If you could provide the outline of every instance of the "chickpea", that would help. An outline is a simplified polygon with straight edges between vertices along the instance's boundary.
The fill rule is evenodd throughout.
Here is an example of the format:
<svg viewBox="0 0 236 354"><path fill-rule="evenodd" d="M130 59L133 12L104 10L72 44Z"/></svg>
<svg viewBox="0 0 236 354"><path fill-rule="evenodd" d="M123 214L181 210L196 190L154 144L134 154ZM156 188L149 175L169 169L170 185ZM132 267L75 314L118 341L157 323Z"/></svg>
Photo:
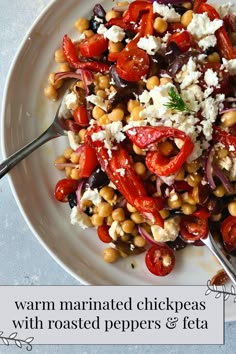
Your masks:
<svg viewBox="0 0 236 354"><path fill-rule="evenodd" d="M131 214L131 220L136 224L140 224L144 222L144 219L142 215L137 212L135 212Z"/></svg>
<svg viewBox="0 0 236 354"><path fill-rule="evenodd" d="M170 216L168 215L170 214L168 209L163 209L159 211L160 214L163 219L165 219Z"/></svg>
<svg viewBox="0 0 236 354"><path fill-rule="evenodd" d="M195 188L194 186L192 193L192 197L195 202L195 203L199 203L199 189L197 185Z"/></svg>
<svg viewBox="0 0 236 354"><path fill-rule="evenodd" d="M80 155L77 153L73 151L70 158L70 161L75 164L78 164L80 159Z"/></svg>
<svg viewBox="0 0 236 354"><path fill-rule="evenodd" d="M63 154L66 160L70 160L71 155L73 151L71 148L67 148L65 149Z"/></svg>
<svg viewBox="0 0 236 354"><path fill-rule="evenodd" d="M93 110L92 111L92 115L94 119L98 119L102 117L105 113L105 111L99 107L98 106L94 106Z"/></svg>
<svg viewBox="0 0 236 354"><path fill-rule="evenodd" d="M228 150L223 148L218 150L217 149L216 153L219 159L223 159L228 156Z"/></svg>
<svg viewBox="0 0 236 354"><path fill-rule="evenodd" d="M134 237L134 241L133 242L136 247L140 247L140 248L145 246L146 245L146 241L145 240L142 236L138 235Z"/></svg>
<svg viewBox="0 0 236 354"><path fill-rule="evenodd" d="M127 203L127 210L131 213L135 213L137 211L136 208L134 208L131 204Z"/></svg>
<svg viewBox="0 0 236 354"><path fill-rule="evenodd" d="M213 62L220 63L221 59L219 54L216 52L212 52L214 53L209 54L207 58L208 60L208 62L215 63Z"/></svg>
<svg viewBox="0 0 236 354"><path fill-rule="evenodd" d="M129 5L129 2L127 1L122 1L124 2L119 2L115 3L118 5L116 6L122 6L120 7L127 6Z"/></svg>
<svg viewBox="0 0 236 354"><path fill-rule="evenodd" d="M146 86L149 91L153 89L155 86L159 86L160 84L160 80L157 76L153 76L149 78L148 79L146 83Z"/></svg>
<svg viewBox="0 0 236 354"><path fill-rule="evenodd" d="M167 201L168 205L171 209L177 209L181 207L182 203L180 196L176 193L175 192L173 193L171 192L169 197Z"/></svg>
<svg viewBox="0 0 236 354"><path fill-rule="evenodd" d="M106 92L103 90L99 90L101 89L97 90L96 95L103 98L104 99L108 98L107 97L107 95Z"/></svg>
<svg viewBox="0 0 236 354"><path fill-rule="evenodd" d="M185 203L185 204L182 205L182 210L183 214L188 215L190 215L195 212L197 208L196 205L193 205Z"/></svg>
<svg viewBox="0 0 236 354"><path fill-rule="evenodd" d="M58 156L54 161L55 167L59 170L63 170L66 168L63 166L58 165L57 167L57 164L62 164L66 163L66 158L63 156Z"/></svg>
<svg viewBox="0 0 236 354"><path fill-rule="evenodd" d="M145 155L145 151L138 147L137 145L133 144L133 151L138 155Z"/></svg>
<svg viewBox="0 0 236 354"><path fill-rule="evenodd" d="M78 168L73 168L71 171L71 178L75 180L79 180L80 178L80 172Z"/></svg>
<svg viewBox="0 0 236 354"><path fill-rule="evenodd" d="M201 180L201 176L199 174L195 173L196 174L188 174L186 180L187 178L187 183L192 187L193 187L197 186L200 182Z"/></svg>
<svg viewBox="0 0 236 354"><path fill-rule="evenodd" d="M48 78L48 83L54 86L55 89L59 89L63 84L63 80L57 80L55 83L55 73L52 72L52 74L51 72Z"/></svg>
<svg viewBox="0 0 236 354"><path fill-rule="evenodd" d="M130 234L132 233L135 227L135 223L132 220L128 219L126 220L122 223L122 229L125 233Z"/></svg>
<svg viewBox="0 0 236 354"><path fill-rule="evenodd" d="M73 168L71 167L66 167L65 170L65 174L67 178L71 178L71 172Z"/></svg>
<svg viewBox="0 0 236 354"><path fill-rule="evenodd" d="M89 29L89 23L88 19L84 18L79 18L74 24L75 28L81 32L82 34L83 32L84 31Z"/></svg>
<svg viewBox="0 0 236 354"><path fill-rule="evenodd" d="M114 189L108 186L104 186L100 191L99 193L103 198L104 199L107 201L111 201L113 198L115 193Z"/></svg>
<svg viewBox="0 0 236 354"><path fill-rule="evenodd" d="M130 99L128 102L127 107L128 112L131 113L134 108L140 106L140 105L139 101Z"/></svg>
<svg viewBox="0 0 236 354"><path fill-rule="evenodd" d="M112 213L112 216L113 220L118 221L120 222L125 220L125 213L123 208L116 208L118 209L114 209Z"/></svg>
<svg viewBox="0 0 236 354"><path fill-rule="evenodd" d="M92 215L91 220L92 225L97 226L101 226L103 223L104 218L100 216L96 213Z"/></svg>
<svg viewBox="0 0 236 354"><path fill-rule="evenodd" d="M98 209L98 215L101 217L108 217L112 212L112 207L109 203L105 202L101 202L100 204L99 202Z"/></svg>
<svg viewBox="0 0 236 354"><path fill-rule="evenodd" d="M186 29L192 20L193 16L193 11L191 10L189 10L185 12L181 17L181 23Z"/></svg>
<svg viewBox="0 0 236 354"><path fill-rule="evenodd" d="M69 65L70 64L65 63L61 63L63 64L60 64L58 68L58 72L67 72L71 71L71 69Z"/></svg>
<svg viewBox="0 0 236 354"><path fill-rule="evenodd" d="M146 171L146 168L144 164L140 162L136 162L134 165L134 168L137 174L140 175L144 175Z"/></svg>
<svg viewBox="0 0 236 354"><path fill-rule="evenodd" d="M65 57L62 49L57 49L59 50L56 50L54 54L54 58L55 62L59 63L63 63L67 60L66 59Z"/></svg>
<svg viewBox="0 0 236 354"><path fill-rule="evenodd" d="M109 118L108 114L105 114L98 119L98 124L101 125L105 125L109 123Z"/></svg>
<svg viewBox="0 0 236 354"><path fill-rule="evenodd" d="M182 5L184 7L187 9L192 9L192 3L190 2L183 2Z"/></svg>
<svg viewBox="0 0 236 354"><path fill-rule="evenodd" d="M108 89L110 85L109 77L104 75L102 75L98 77L98 81L97 81L99 89Z"/></svg>
<svg viewBox="0 0 236 354"><path fill-rule="evenodd" d="M231 111L224 113L221 117L221 121L224 126L226 127L230 127L234 125L235 123L236 125L236 111Z"/></svg>
<svg viewBox="0 0 236 354"><path fill-rule="evenodd" d="M181 167L176 177L175 176L175 180L179 181L184 180L185 176L185 172L183 168Z"/></svg>
<svg viewBox="0 0 236 354"><path fill-rule="evenodd" d="M122 241L125 242L129 242L131 238L131 236L129 234L125 234L121 236Z"/></svg>
<svg viewBox="0 0 236 354"><path fill-rule="evenodd" d="M134 109L132 111L130 117L131 115L131 120L135 121L143 119L140 116L140 114L143 109L143 107L139 106L136 107L134 107Z"/></svg>
<svg viewBox="0 0 236 354"><path fill-rule="evenodd" d="M232 216L236 216L236 201L233 201L228 204L228 210L229 212Z"/></svg>
<svg viewBox="0 0 236 354"><path fill-rule="evenodd" d="M57 91L53 85L51 84L48 85L48 86L44 88L44 94L48 99L56 101L55 100L57 99L58 95Z"/></svg>
<svg viewBox="0 0 236 354"><path fill-rule="evenodd" d="M199 169L200 165L200 164L199 160L195 160L193 161L185 164L185 169L186 169L188 173L194 173Z"/></svg>
<svg viewBox="0 0 236 354"><path fill-rule="evenodd" d="M110 41L109 40L109 44L108 48L110 53L116 53L121 52L124 48L124 46L122 42L117 42L117 43Z"/></svg>
<svg viewBox="0 0 236 354"><path fill-rule="evenodd" d="M188 203L186 204L194 205L196 204L196 200L192 196L190 193L186 192L182 194L182 199L183 203Z"/></svg>
<svg viewBox="0 0 236 354"><path fill-rule="evenodd" d="M112 10L107 12L105 17L107 22L111 19L113 18L117 18L121 17L121 13L117 11Z"/></svg>
<svg viewBox="0 0 236 354"><path fill-rule="evenodd" d="M111 248L106 248L103 252L103 257L104 261L108 263L112 263L116 261L119 257L119 255L120 255L118 250L114 248L110 247Z"/></svg>
<svg viewBox="0 0 236 354"><path fill-rule="evenodd" d="M214 195L218 197L223 197L225 195L226 191L223 185L218 185L220 186L217 186L215 190L213 192Z"/></svg>
<svg viewBox="0 0 236 354"><path fill-rule="evenodd" d="M110 114L108 116L110 120L115 122L116 121L122 121L124 117L124 111L120 108L114 108Z"/></svg>
<svg viewBox="0 0 236 354"><path fill-rule="evenodd" d="M172 152L174 148L173 144L172 143L168 141L163 141L165 142L161 142L158 146L159 150L160 151L162 155L167 156L169 156Z"/></svg>
<svg viewBox="0 0 236 354"><path fill-rule="evenodd" d="M80 139L80 142L83 142L86 134L87 132L87 130L85 129L81 129L78 134Z"/></svg>
<svg viewBox="0 0 236 354"><path fill-rule="evenodd" d="M88 29L89 30L85 30L84 29L83 34L88 38L94 35L94 32L93 31Z"/></svg>
<svg viewBox="0 0 236 354"><path fill-rule="evenodd" d="M160 33L164 33L167 29L168 25L167 21L166 21L160 17L158 17L154 20L154 24L153 25L155 30Z"/></svg>

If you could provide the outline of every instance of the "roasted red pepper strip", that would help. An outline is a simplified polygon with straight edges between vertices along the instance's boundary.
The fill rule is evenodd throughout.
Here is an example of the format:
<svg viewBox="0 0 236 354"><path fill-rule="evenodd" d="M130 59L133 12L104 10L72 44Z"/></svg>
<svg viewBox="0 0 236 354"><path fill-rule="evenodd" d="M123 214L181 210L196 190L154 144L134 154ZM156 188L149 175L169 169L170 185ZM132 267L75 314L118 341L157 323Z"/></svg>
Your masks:
<svg viewBox="0 0 236 354"><path fill-rule="evenodd" d="M194 0L193 5L193 11L196 12L197 12L199 8L202 3L206 3L207 0Z"/></svg>
<svg viewBox="0 0 236 354"><path fill-rule="evenodd" d="M219 142L226 146L229 151L235 154L236 154L236 137L230 134L217 126L214 126L213 131L213 139L215 142Z"/></svg>
<svg viewBox="0 0 236 354"><path fill-rule="evenodd" d="M194 145L190 137L183 132L177 129L163 126L157 127L152 127L147 126L143 127L137 127L128 129L126 133L132 142L140 148L148 148L164 139L169 138L173 139L177 138L182 140L183 144L179 152L176 156L172 157L167 157L162 155L157 146L156 150L149 151L146 156L146 164L149 170L159 176L167 176L173 174L178 171L183 164L191 153L193 151Z"/></svg>
<svg viewBox="0 0 236 354"><path fill-rule="evenodd" d="M113 18L108 21L105 25L106 27L110 27L114 25L118 26L124 30L127 30L136 33L138 32L138 30L135 25L135 23L131 23L127 22L124 21L124 17L120 18Z"/></svg>
<svg viewBox="0 0 236 354"><path fill-rule="evenodd" d="M129 23L138 23L139 19L141 18L141 14L145 12L145 11L149 11L152 10L152 3L148 1L134 1L129 5L128 9L123 17L123 21Z"/></svg>
<svg viewBox="0 0 236 354"><path fill-rule="evenodd" d="M163 203L161 203L160 198L149 197L142 181L135 171L129 154L123 146L118 144L116 149L107 150L102 141L93 141L92 136L93 133L103 130L99 127L94 127L89 130L86 136L86 140L96 151L98 160L102 168L112 182L129 203L133 206L146 218L151 220L155 224L164 227L164 222L158 211L163 208Z"/></svg>
<svg viewBox="0 0 236 354"><path fill-rule="evenodd" d="M217 40L217 46L221 56L229 60L232 59L236 58L236 52L232 45L226 30L222 25L222 27L218 29L215 33ZM205 3L201 3L197 11L198 13L202 13L207 12L208 16L212 22L215 19L221 19L219 14L214 7L210 5Z"/></svg>
<svg viewBox="0 0 236 354"><path fill-rule="evenodd" d="M107 64L99 62L92 61L90 62L81 62L78 57L76 48L74 44L71 40L67 35L64 35L62 45L63 52L66 59L70 66L76 69L83 69L98 72L105 73L109 71L109 67Z"/></svg>

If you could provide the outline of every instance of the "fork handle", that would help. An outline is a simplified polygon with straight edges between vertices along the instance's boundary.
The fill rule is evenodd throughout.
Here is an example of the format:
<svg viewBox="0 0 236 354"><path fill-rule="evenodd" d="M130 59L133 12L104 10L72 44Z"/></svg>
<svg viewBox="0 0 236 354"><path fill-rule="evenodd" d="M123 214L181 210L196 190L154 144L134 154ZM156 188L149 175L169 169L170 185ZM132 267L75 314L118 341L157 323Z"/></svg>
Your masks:
<svg viewBox="0 0 236 354"><path fill-rule="evenodd" d="M16 165L35 150L42 145L48 141L60 135L55 134L55 130L51 126L37 138L20 149L16 152L11 155L0 164L0 179L6 174Z"/></svg>
<svg viewBox="0 0 236 354"><path fill-rule="evenodd" d="M227 274L235 285L236 285L236 270L223 253L224 252L220 251L219 247L215 241L210 233L207 239L203 241L208 247L211 251L216 257L221 264Z"/></svg>

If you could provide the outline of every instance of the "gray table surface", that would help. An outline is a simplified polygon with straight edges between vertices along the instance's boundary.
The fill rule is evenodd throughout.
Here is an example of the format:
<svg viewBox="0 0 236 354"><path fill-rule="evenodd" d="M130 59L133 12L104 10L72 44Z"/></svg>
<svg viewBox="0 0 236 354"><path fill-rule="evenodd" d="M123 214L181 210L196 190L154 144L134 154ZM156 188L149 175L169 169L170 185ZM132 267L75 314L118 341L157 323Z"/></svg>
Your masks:
<svg viewBox="0 0 236 354"><path fill-rule="evenodd" d="M50 256L43 248L36 239L25 222L18 208L13 196L8 182L8 178L4 177L0 182L0 285L79 285L79 283L62 269ZM49 0L0 0L0 97L2 97L7 74L11 63L21 42L32 23L49 2ZM236 322L231 322L225 324L225 345L217 346L199 346L194 345L190 346L122 346L92 346L34 346L33 351L36 353L107 353L121 353L125 352L130 353L168 353L170 354L188 352L189 353L198 353L200 349L202 353L209 353L213 350L216 353L232 353L236 352ZM0 353L18 353L20 349L8 348L1 346ZM2 160L2 156L0 152L0 161ZM2 103L0 99L0 108Z"/></svg>

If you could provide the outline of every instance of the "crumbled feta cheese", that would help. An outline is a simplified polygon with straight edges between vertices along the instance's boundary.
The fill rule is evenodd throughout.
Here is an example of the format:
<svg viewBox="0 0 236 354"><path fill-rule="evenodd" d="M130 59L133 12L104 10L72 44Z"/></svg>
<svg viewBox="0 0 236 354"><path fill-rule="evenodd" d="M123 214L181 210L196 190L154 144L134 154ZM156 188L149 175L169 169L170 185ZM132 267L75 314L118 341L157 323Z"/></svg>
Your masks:
<svg viewBox="0 0 236 354"><path fill-rule="evenodd" d="M72 209L70 217L71 223L72 224L74 225L77 224L83 229L85 229L92 226L90 219L88 215L82 212L79 212L79 210L77 206L74 206Z"/></svg>
<svg viewBox="0 0 236 354"><path fill-rule="evenodd" d="M82 196L80 200L81 206L83 205L83 201L85 200L89 200L90 201L96 206L98 206L99 203L101 203L102 199L97 188L93 189L87 188L89 189L86 189Z"/></svg>
<svg viewBox="0 0 236 354"><path fill-rule="evenodd" d="M222 63L223 63L221 67L222 69L226 69L229 73L229 75L233 76L236 75L236 59L226 60L228 59L222 58Z"/></svg>
<svg viewBox="0 0 236 354"><path fill-rule="evenodd" d="M198 80L201 75L201 72L197 71L197 66L195 62L192 57L191 57L188 62L188 63L183 66L181 71L176 75L178 82L181 82L180 87L182 89L184 89L193 84L198 83Z"/></svg>
<svg viewBox="0 0 236 354"><path fill-rule="evenodd" d="M228 156L225 157L218 160L218 163L221 168L226 170L229 171L231 170L233 163L230 157Z"/></svg>
<svg viewBox="0 0 236 354"><path fill-rule="evenodd" d="M102 97L92 94L92 95L87 96L87 98L86 98L88 102L90 102L95 105L99 107L105 111L106 113L108 105L108 101L103 99Z"/></svg>
<svg viewBox="0 0 236 354"><path fill-rule="evenodd" d="M66 108L68 109L75 110L77 108L78 104L78 100L77 96L75 92L72 92L70 93L66 96L64 101L65 103Z"/></svg>
<svg viewBox="0 0 236 354"><path fill-rule="evenodd" d="M209 35L199 40L198 44L200 48L202 48L204 51L208 49L208 48L215 47L217 42L216 36L214 35Z"/></svg>
<svg viewBox="0 0 236 354"><path fill-rule="evenodd" d="M204 79L207 85L207 86L212 87L210 86L216 87L219 83L219 79L216 72L211 69L207 69L206 73L205 71Z"/></svg>
<svg viewBox="0 0 236 354"><path fill-rule="evenodd" d="M218 19L213 19L215 20L211 21L206 12L202 14L197 14L193 13L193 17L192 20L187 27L187 30L194 36L198 39L200 39L206 36L214 34L216 30L223 26L223 21Z"/></svg>
<svg viewBox="0 0 236 354"><path fill-rule="evenodd" d="M187 160L188 164L189 163L195 160L202 155L202 149L200 141L197 140L194 144L194 148L192 152L189 156Z"/></svg>
<svg viewBox="0 0 236 354"><path fill-rule="evenodd" d="M230 170L230 175L229 177L230 181L235 181L236 179L236 159L234 156L232 159L232 166Z"/></svg>
<svg viewBox="0 0 236 354"><path fill-rule="evenodd" d="M121 176L125 176L125 169L123 168L118 169L116 172L118 172Z"/></svg>
<svg viewBox="0 0 236 354"><path fill-rule="evenodd" d="M75 151L80 147L79 140L78 136L73 131L69 131L67 132L70 148L71 146L71 149Z"/></svg>
<svg viewBox="0 0 236 354"><path fill-rule="evenodd" d="M115 25L111 27L108 30L102 23L98 28L97 33L102 34L103 34L104 37L110 40L115 43L119 42L123 40L125 36L125 34L124 30L120 27Z"/></svg>
<svg viewBox="0 0 236 354"><path fill-rule="evenodd" d="M150 55L154 55L161 47L161 43L160 38L150 35L147 37L141 37L138 42L137 45L139 48L144 50Z"/></svg>
<svg viewBox="0 0 236 354"><path fill-rule="evenodd" d="M180 224L180 218L178 217L174 217L164 221L164 228L159 227L161 226L156 225L152 225L151 228L152 233L155 241L160 242L164 242L173 241L178 237L180 229L179 222Z"/></svg>
<svg viewBox="0 0 236 354"><path fill-rule="evenodd" d="M123 127L122 122L118 121L116 122L112 122L114 123L104 125L104 130L92 134L92 140L95 141L99 140L100 141L104 141L104 146L108 149L112 149L114 140L118 143L122 142L126 137L122 130Z"/></svg>
<svg viewBox="0 0 236 354"><path fill-rule="evenodd" d="M123 236L124 235L124 231L123 231L121 226L119 222L117 221L113 221L108 231L109 234L112 239L116 241L117 240L119 236Z"/></svg>
<svg viewBox="0 0 236 354"><path fill-rule="evenodd" d="M153 12L158 14L163 17L163 19L167 21L168 22L179 22L181 17L179 13L177 13L173 7L169 7L168 5L159 4L159 3L155 1L153 4Z"/></svg>

